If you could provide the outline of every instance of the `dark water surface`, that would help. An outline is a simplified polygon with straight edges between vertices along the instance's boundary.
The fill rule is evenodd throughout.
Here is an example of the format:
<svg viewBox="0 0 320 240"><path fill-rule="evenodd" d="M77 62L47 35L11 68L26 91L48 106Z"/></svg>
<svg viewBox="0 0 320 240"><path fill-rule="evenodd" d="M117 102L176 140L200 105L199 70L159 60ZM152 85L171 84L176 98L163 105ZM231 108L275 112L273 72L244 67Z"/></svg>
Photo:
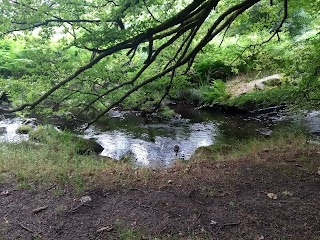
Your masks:
<svg viewBox="0 0 320 240"><path fill-rule="evenodd" d="M135 112L111 111L109 115L87 130L82 134L84 138L93 138L104 147L102 155L117 159L125 157L130 157L135 161L137 165L160 166L165 166L170 165L175 158L189 159L196 149L202 146L208 146L213 144L222 143L231 144L235 141L257 136L274 134L280 131L293 131L308 132L313 136L320 135L320 111L316 111L296 115L289 115L282 111L276 111L265 114L231 114L209 110L197 110L190 106L178 105L180 106L173 106L178 114L175 119L167 120L162 120L157 118L147 119L141 117L139 113ZM0 141L19 141L27 139L27 135L19 135L15 133L16 128L21 124L22 120L16 118L14 119L3 119L0 123ZM174 145L179 145L180 148L177 157L174 151Z"/></svg>

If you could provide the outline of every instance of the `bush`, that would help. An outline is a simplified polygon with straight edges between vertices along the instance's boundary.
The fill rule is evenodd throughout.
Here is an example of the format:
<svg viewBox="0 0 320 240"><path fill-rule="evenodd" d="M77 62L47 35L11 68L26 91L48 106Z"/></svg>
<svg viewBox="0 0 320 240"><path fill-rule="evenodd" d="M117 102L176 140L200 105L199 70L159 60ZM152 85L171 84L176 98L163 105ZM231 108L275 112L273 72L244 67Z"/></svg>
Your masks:
<svg viewBox="0 0 320 240"><path fill-rule="evenodd" d="M184 102L192 104L197 104L197 105L202 103L203 101L203 97L202 93L198 90L193 88L188 88L186 89L182 89L177 92L177 96L176 97L179 102Z"/></svg>
<svg viewBox="0 0 320 240"><path fill-rule="evenodd" d="M232 74L232 69L229 65L228 67L222 60L219 60L205 59L200 62L196 64L195 63L194 69L196 73L196 74L200 75L200 78L207 82L210 82L210 80L215 79L225 80L229 78Z"/></svg>

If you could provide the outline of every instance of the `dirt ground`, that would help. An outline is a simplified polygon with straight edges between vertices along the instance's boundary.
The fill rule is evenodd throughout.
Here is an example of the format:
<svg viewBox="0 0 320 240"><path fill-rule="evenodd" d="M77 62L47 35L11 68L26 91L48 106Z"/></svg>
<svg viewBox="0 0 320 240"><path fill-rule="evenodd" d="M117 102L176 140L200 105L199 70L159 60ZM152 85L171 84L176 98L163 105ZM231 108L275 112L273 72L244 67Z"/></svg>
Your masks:
<svg viewBox="0 0 320 240"><path fill-rule="evenodd" d="M233 96L239 96L242 94L255 91L256 90L261 90L267 87L264 85L268 82L276 80L280 80L282 76L281 74L274 74L263 78L253 80L249 82L245 82L245 80L240 77L241 78L236 78L232 80L227 82L227 91Z"/></svg>
<svg viewBox="0 0 320 240"><path fill-rule="evenodd" d="M169 169L155 170L148 174L138 174L130 184L120 178L107 185L111 171L104 172L100 177L105 179L80 194L66 187L55 185L45 187L38 184L30 189L18 189L15 181L3 181L0 185L0 239L251 239L255 240L272 239L320 239L320 177L317 170L320 165L320 152L315 150L311 152L292 151L288 153L274 152L262 152L250 157L244 157L224 162L202 161L180 164Z"/></svg>

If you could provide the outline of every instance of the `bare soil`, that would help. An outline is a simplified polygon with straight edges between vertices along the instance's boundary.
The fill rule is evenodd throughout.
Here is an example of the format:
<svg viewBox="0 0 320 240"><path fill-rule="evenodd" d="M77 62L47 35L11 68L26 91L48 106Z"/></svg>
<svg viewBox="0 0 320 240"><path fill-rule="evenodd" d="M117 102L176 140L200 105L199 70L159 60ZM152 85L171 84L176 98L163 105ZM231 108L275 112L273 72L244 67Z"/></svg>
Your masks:
<svg viewBox="0 0 320 240"><path fill-rule="evenodd" d="M259 79L253 80L249 82L247 82L243 79L240 77L227 82L227 89L229 93L233 96L239 96L242 94L255 91L256 90L261 90L265 88L266 87L265 85L268 81L277 80L281 79L281 74L275 74Z"/></svg>
<svg viewBox="0 0 320 240"><path fill-rule="evenodd" d="M109 170L102 173L96 183L80 194L70 188L59 185L46 186L36 183L29 189L19 189L15 180L4 180L0 185L0 239L156 239L226 239L320 239L320 177L317 170L320 165L320 154L317 150L284 152L265 150L254 155L226 161L217 162L205 160L179 164L169 169L158 169L151 171L132 170L125 176L114 178Z"/></svg>

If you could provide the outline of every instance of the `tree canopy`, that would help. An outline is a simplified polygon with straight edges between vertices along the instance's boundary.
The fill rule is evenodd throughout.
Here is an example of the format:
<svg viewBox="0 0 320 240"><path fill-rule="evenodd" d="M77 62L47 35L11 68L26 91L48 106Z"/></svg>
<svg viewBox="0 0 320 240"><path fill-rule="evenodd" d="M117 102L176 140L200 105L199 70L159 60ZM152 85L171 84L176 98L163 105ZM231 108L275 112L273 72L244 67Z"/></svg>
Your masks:
<svg viewBox="0 0 320 240"><path fill-rule="evenodd" d="M162 91L159 103L169 94L176 76L189 72L196 57L218 35L222 41L228 33L237 34L241 31L248 32L259 29L264 32L262 41L249 44L258 46L280 37L279 33L296 7L297 2L288 7L288 0L166 0L74 0L70 1L58 0L1 0L0 39L19 39L25 43L24 50L31 56L28 61L20 61L19 64L29 67L27 71L21 70L23 77L16 85L11 82L15 77L11 75L6 79L17 92L23 92L22 85L35 86L41 82L38 92L21 99L21 103L10 109L2 109L1 112L13 112L25 110L31 110L44 104L54 102L54 106L59 106L66 102L79 110L76 113L81 114L95 107L97 113L88 123L94 122L110 110L144 87L158 81L162 82L161 88L153 91ZM308 6L309 14L316 14L320 4L318 0L312 1L301 1ZM50 48L53 44L57 48L54 52Z"/></svg>

